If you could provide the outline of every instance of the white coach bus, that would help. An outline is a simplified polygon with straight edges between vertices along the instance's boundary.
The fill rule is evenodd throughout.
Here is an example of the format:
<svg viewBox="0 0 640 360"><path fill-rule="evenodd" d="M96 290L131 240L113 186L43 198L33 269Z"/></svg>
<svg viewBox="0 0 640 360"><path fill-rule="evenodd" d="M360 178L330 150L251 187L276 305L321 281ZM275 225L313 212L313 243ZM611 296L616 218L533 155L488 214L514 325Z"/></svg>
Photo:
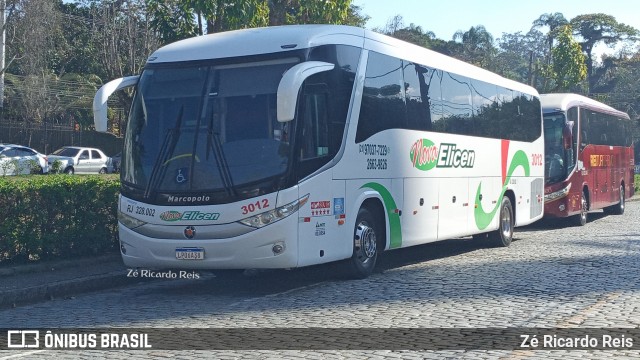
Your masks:
<svg viewBox="0 0 640 360"><path fill-rule="evenodd" d="M360 28L326 25L302 25L239 30L183 40L158 49L149 58L141 75L112 81L101 88L94 99L95 127L100 131L107 130L106 106L109 95L120 88L136 85L122 152L119 234L122 257L128 267L206 269L292 268L343 260L354 278L370 275L380 252L455 237L474 236L504 247L511 243L514 227L532 223L543 216L544 174L544 145L540 100L536 90L453 58Z"/></svg>

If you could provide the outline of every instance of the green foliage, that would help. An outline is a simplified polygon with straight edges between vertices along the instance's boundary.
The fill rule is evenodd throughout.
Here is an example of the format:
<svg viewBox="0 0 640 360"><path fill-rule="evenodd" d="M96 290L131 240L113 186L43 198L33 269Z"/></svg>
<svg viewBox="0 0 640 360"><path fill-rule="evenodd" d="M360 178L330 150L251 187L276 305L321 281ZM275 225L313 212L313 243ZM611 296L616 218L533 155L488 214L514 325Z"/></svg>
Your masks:
<svg viewBox="0 0 640 360"><path fill-rule="evenodd" d="M553 74L552 77L556 83L555 92L569 91L571 87L575 86L586 78L587 74L587 67L585 63L586 58L582 52L579 44L573 39L570 26L563 26L559 32L558 39L558 44L552 49L553 59L552 70Z"/></svg>
<svg viewBox="0 0 640 360"><path fill-rule="evenodd" d="M573 30L573 34L582 38L583 40L580 44L587 57L586 62L589 84L589 90L593 89L595 82L593 67L594 59L592 51L596 45L601 42L609 46L612 46L622 41L637 41L640 34L638 30L628 25L622 23L618 23L613 16L601 13L578 15L569 22Z"/></svg>
<svg viewBox="0 0 640 360"><path fill-rule="evenodd" d="M119 191L119 183L116 176L81 176L49 175L36 176L0 177L0 216L3 220L0 224L0 261L9 261L13 263L60 258L73 258L79 256L102 254L117 249L117 199Z"/></svg>
<svg viewBox="0 0 640 360"><path fill-rule="evenodd" d="M635 195L640 196L640 174L636 174L635 176L634 185L635 192L634 193Z"/></svg>
<svg viewBox="0 0 640 360"><path fill-rule="evenodd" d="M453 40L461 40L463 53L458 56L466 61L478 66L487 68L491 63L497 52L497 50L493 44L493 37L483 25L479 25L471 28L467 32L458 31L453 36Z"/></svg>

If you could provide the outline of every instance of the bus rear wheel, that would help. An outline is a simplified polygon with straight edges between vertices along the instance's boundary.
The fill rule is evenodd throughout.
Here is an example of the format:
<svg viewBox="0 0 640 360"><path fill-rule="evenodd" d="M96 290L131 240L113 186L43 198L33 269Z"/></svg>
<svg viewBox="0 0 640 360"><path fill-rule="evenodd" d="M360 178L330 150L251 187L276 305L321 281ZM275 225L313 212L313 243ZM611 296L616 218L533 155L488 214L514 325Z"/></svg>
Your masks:
<svg viewBox="0 0 640 360"><path fill-rule="evenodd" d="M359 279L363 279L371 275L375 266L378 254L377 245L377 237L381 236L379 224L377 224L375 217L367 208L361 208L358 213L355 226L353 240L353 254L349 261L349 277Z"/></svg>
<svg viewBox="0 0 640 360"><path fill-rule="evenodd" d="M493 232L489 233L488 239L491 245L498 247L507 247L512 243L515 221L513 209L510 198L504 195L501 205L498 230Z"/></svg>
<svg viewBox="0 0 640 360"><path fill-rule="evenodd" d="M620 215L624 214L625 208L625 190L623 185L621 185L620 188L619 192L620 196L619 202L615 205L605 208L605 212L609 214Z"/></svg>

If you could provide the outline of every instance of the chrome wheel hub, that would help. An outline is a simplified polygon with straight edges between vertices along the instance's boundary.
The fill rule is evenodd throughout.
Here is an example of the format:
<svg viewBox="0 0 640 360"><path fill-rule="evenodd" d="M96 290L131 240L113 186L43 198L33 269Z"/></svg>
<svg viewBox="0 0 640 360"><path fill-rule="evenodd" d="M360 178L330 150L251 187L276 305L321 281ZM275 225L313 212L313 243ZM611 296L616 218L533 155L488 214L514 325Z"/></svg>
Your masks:
<svg viewBox="0 0 640 360"><path fill-rule="evenodd" d="M374 257L376 253L376 238L375 231L365 223L361 223L357 226L355 234L354 243L358 257L363 262L369 259Z"/></svg>

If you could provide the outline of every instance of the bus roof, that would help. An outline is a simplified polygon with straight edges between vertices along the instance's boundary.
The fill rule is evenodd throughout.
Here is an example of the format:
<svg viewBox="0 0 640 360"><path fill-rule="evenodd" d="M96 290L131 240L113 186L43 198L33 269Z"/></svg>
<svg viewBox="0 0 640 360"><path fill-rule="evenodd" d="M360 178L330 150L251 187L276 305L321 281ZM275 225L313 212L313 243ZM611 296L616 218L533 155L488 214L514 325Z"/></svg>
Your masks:
<svg viewBox="0 0 640 360"><path fill-rule="evenodd" d="M578 106L597 110L627 119L629 119L629 115L610 106L582 95L571 93L552 93L548 94L541 94L540 98L543 112L565 111L572 107Z"/></svg>
<svg viewBox="0 0 640 360"><path fill-rule="evenodd" d="M303 49L328 44L343 44L375 51L446 71L460 74L532 95L538 96L538 92L532 87L506 78L486 70L428 49L362 28L338 25L288 25L246 29L211 34L182 40L165 46L155 51L148 59L148 64L224 58L282 52L297 49Z"/></svg>

